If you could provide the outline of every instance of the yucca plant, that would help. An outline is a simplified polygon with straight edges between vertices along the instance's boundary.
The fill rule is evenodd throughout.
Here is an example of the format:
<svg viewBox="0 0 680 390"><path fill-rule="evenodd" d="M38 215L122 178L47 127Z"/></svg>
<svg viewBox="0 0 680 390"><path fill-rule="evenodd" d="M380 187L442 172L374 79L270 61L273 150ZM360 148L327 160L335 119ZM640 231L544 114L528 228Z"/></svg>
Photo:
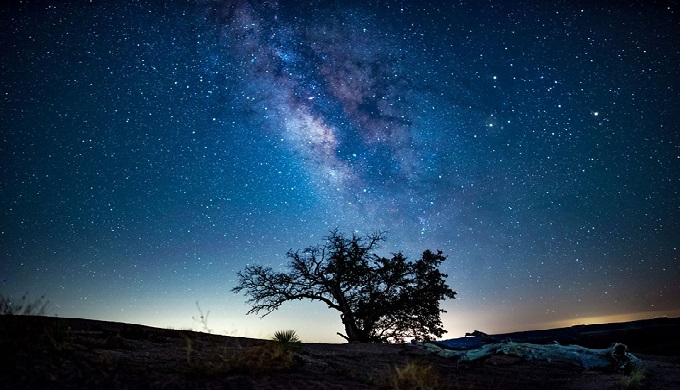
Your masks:
<svg viewBox="0 0 680 390"><path fill-rule="evenodd" d="M294 330L282 330L280 331L276 331L271 339L285 344L300 343L301 341Z"/></svg>

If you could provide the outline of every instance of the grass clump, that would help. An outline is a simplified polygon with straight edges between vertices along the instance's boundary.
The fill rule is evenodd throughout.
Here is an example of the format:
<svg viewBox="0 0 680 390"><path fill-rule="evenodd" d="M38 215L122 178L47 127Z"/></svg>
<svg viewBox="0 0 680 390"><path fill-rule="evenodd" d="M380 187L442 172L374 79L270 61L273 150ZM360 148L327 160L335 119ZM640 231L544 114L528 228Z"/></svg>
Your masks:
<svg viewBox="0 0 680 390"><path fill-rule="evenodd" d="M277 371L286 371L292 368L295 363L295 358L293 352L284 344L275 344L273 345L262 345L249 348L243 355L236 359L236 367L238 367L246 373L255 375L260 374Z"/></svg>
<svg viewBox="0 0 680 390"><path fill-rule="evenodd" d="M183 335L186 345L188 372L197 375L219 376L239 374L253 376L259 376L288 371L294 367L297 362L295 353L296 345L301 342L294 330L276 332L271 341L262 341L254 345L244 346L239 342L235 345L225 345L221 347L216 344L216 340L191 332Z"/></svg>
<svg viewBox="0 0 680 390"><path fill-rule="evenodd" d="M382 384L378 387L383 389L406 390L434 390L442 388L443 384L441 377L434 365L417 362L410 362L402 366L395 367L387 372L383 377Z"/></svg>
<svg viewBox="0 0 680 390"><path fill-rule="evenodd" d="M48 340L50 345L54 350L59 351L69 349L73 346L74 338L73 332L70 326L56 319L47 318L43 325L43 337Z"/></svg>
<svg viewBox="0 0 680 390"><path fill-rule="evenodd" d="M637 365L626 375L619 380L615 387L617 389L635 389L642 388L644 379L646 378L646 372L645 368L641 365Z"/></svg>
<svg viewBox="0 0 680 390"><path fill-rule="evenodd" d="M281 343L269 343L235 350L231 350L208 359L192 359L189 365L190 371L195 374L217 376L226 375L241 374L253 376L259 376L272 374L278 372L283 372L292 369L296 362L294 353L290 348Z"/></svg>

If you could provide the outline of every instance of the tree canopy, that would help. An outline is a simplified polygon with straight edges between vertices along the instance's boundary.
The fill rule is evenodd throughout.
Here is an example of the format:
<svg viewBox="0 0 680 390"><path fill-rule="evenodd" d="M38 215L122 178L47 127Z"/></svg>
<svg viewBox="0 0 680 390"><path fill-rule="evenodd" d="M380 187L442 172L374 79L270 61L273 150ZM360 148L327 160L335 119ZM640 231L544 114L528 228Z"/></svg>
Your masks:
<svg viewBox="0 0 680 390"><path fill-rule="evenodd" d="M440 272L439 267L446 258L441 251L433 252L425 249L420 259L411 262L400 252L392 254L390 258L378 256L375 251L385 239L385 232L376 232L363 237L355 235L348 237L334 229L327 237L325 244L287 252L289 272L276 272L272 268L259 265L250 265L238 274L238 285L232 289L237 293L242 292L249 297L246 302L252 306L248 314L264 312L263 317L275 310L288 301L308 299L325 303L328 307L339 311L346 334L337 333L350 342L402 342L409 337L418 341L429 340L444 335L440 314L446 312L438 306L440 301L449 298L454 299L456 294L446 283L447 275Z"/></svg>

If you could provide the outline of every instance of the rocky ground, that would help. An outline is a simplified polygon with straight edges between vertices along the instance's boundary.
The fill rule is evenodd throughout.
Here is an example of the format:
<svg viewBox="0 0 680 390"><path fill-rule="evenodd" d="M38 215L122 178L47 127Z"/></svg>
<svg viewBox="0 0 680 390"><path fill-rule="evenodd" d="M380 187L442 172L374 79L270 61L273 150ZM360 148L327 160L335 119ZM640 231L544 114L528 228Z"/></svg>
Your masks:
<svg viewBox="0 0 680 390"><path fill-rule="evenodd" d="M623 340L608 340L609 336L645 341L640 353L631 347L633 353L644 361L644 376L640 382L621 372L588 371L568 363L532 361L510 356L494 356L478 361L461 363L436 355L416 346L375 344L304 344L288 345L271 341L213 335L189 331L161 329L143 326L90 320L21 316L0 316L0 388L13 389L57 388L90 388L113 389L129 388L170 389L183 388L220 389L409 389L414 388L449 389L602 389L613 388L678 389L680 385L680 355L671 347L678 345L680 324L676 322L661 328L653 328L654 337L649 336L644 325L636 325L626 332L580 329L598 343Z"/></svg>

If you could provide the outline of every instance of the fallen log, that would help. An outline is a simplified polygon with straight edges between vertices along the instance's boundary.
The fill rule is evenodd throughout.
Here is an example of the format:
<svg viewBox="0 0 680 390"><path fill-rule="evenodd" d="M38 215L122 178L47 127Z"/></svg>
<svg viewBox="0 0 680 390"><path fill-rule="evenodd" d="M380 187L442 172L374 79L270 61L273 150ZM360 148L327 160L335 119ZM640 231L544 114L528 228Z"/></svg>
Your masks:
<svg viewBox="0 0 680 390"><path fill-rule="evenodd" d="M435 343L422 343L421 346L430 351L442 356L456 358L458 362L472 361L489 356L500 354L520 357L528 360L559 361L568 362L587 369L599 369L610 370L623 369L627 371L642 364L641 360L629 353L625 344L617 343L606 349L591 349L576 345L545 344L517 343L508 341L487 344L479 348L464 350L445 349Z"/></svg>

